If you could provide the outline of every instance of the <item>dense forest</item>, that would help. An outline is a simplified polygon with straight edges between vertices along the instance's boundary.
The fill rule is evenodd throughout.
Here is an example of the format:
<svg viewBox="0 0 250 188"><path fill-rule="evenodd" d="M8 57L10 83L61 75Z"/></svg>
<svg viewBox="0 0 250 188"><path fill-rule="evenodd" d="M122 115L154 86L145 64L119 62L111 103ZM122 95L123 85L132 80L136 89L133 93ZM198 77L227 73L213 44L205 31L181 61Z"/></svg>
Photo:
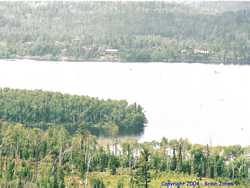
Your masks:
<svg viewBox="0 0 250 188"><path fill-rule="evenodd" d="M200 187L209 188L249 188L250 182L250 146L233 145L229 146L219 146L195 144L184 138L176 139L161 138L157 141L142 142L139 138L144 131L147 121L143 107L136 103L131 104L124 100L102 99L86 96L73 95L39 90L25 90L5 88L0 88L0 188L156 188L160 187L175 188ZM33 2L0 2L0 59L29 59L63 61L101 61L124 62L175 62L241 64L250 64L250 2L198 2L194 3L147 2L128 2L124 1L104 2L91 2L49 1Z"/></svg>
<svg viewBox="0 0 250 188"><path fill-rule="evenodd" d="M9 88L0 89L0 187L9 188L37 187L42 188L77 188L81 187L90 188L102 188L107 187L116 188L153 188L166 185L171 182L194 183L205 184L217 182L225 183L229 187L245 187L249 186L250 147L242 147L238 145L230 146L215 146L192 144L186 139L170 140L163 138L160 142L156 141L140 143L135 137L119 137L123 135L137 135L142 133L146 120L142 107L136 104L129 104L125 101L107 100L102 100L85 96L78 96L51 92L8 89Z"/></svg>
<svg viewBox="0 0 250 188"><path fill-rule="evenodd" d="M46 130L42 130L37 128L28 128L19 123L15 124L2 120L0 122L0 187L7 188L21 188L25 187L40 188L78 188L82 187L89 188L149 188L164 187L171 182L195 182L194 186L182 184L181 188L194 187L208 187L213 188L217 187L238 188L249 187L247 180L249 162L246 155L250 150L249 146L244 148L238 145L230 146L214 146L191 144L187 139L171 140L164 138L159 142L154 141L152 142L138 143L135 139L129 138L125 139L117 138L107 140L98 138L92 135L86 130L81 130L71 135L64 127L51 127ZM221 186L212 183L219 182L226 184ZM204 183L208 185L210 181L210 186L204 186Z"/></svg>
<svg viewBox="0 0 250 188"><path fill-rule="evenodd" d="M250 63L250 2L227 2L181 3L159 2L130 2L119 1L115 2L0 2L0 58L30 58L44 60L91 61L132 61L181 62L225 63L246 64Z"/></svg>
<svg viewBox="0 0 250 188"><path fill-rule="evenodd" d="M146 120L142 107L136 104L129 104L123 100L102 100L85 96L80 96L57 93L49 92L45 92L38 90L34 91L22 90L17 90L5 88L0 90L0 118L13 122L21 123L29 127L33 127L37 128L46 129L53 126L66 128L71 133L85 129L98 136L110 136L133 135L139 135L143 133Z"/></svg>

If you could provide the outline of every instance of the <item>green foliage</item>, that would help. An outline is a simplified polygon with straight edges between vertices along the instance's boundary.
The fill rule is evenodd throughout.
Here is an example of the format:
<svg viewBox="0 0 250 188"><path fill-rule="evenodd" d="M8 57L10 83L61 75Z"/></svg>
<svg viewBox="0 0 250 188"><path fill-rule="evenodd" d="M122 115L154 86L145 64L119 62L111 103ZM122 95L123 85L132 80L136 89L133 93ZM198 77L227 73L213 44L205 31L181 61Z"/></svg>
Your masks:
<svg viewBox="0 0 250 188"><path fill-rule="evenodd" d="M7 176L6 176L8 181L12 180L13 178L15 165L13 160L8 162L7 171Z"/></svg>
<svg viewBox="0 0 250 188"><path fill-rule="evenodd" d="M120 165L119 158L113 155L110 155L109 158L109 163L108 167L111 169L111 173L112 175L116 175L116 170Z"/></svg>
<svg viewBox="0 0 250 188"><path fill-rule="evenodd" d="M141 156L138 162L136 167L135 178L135 182L138 187L148 188L151 180L150 169L150 154L148 148L144 147L143 147L141 152Z"/></svg>
<svg viewBox="0 0 250 188"><path fill-rule="evenodd" d="M209 146L197 145L192 145L186 140L163 140L161 144L155 141L140 144L136 141L132 139L120 140L120 138L112 139L107 143L101 138L98 139L87 131L83 130L73 134L69 134L65 128L61 127L58 128L52 127L46 130L40 130L36 128L30 128L26 127L21 124L15 124L1 120L0 123L0 165L1 171L0 182L0 186L19 187L32 186L52 188L77 187L86 183L88 186L97 187L129 187L155 187L159 186L161 182L171 177L171 182L182 176L186 176L185 181L189 181L198 177L208 179L209 176L216 179L213 181L233 181L238 184L242 185L247 184L249 162L242 152L236 152L234 158L228 159L228 154L217 154L223 151L230 150L231 146L225 147L213 147L209 148L209 156L206 152ZM172 169L171 165L174 155L166 153L166 148L173 150L177 147L182 147L181 151L177 152L175 159L178 168ZM121 151L117 152L113 149L117 146ZM245 148L240 148L240 150L245 150Z"/></svg>
<svg viewBox="0 0 250 188"><path fill-rule="evenodd" d="M6 89L0 89L0 117L9 121L22 123L29 127L35 127L45 129L55 126L61 131L60 127L65 127L71 134L79 129L84 129L98 136L110 136L114 137L118 135L137 135L143 132L146 119L141 106L136 104L129 105L126 101L106 100L97 100L99 99L83 96L76 96L58 93L36 91ZM55 131L53 132L49 132L49 134L54 134L64 135L64 133ZM16 129L17 136L18 138L20 132ZM15 142L15 138L13 138L13 142ZM55 140L56 142L60 140Z"/></svg>
<svg viewBox="0 0 250 188"><path fill-rule="evenodd" d="M193 172L195 175L196 173L198 177L202 177L204 172L204 164L205 158L204 154L200 148L196 148L198 149L194 148L196 149L192 150L193 160Z"/></svg>
<svg viewBox="0 0 250 188"><path fill-rule="evenodd" d="M219 9L217 1L197 8L197 6L203 3L191 4L187 4L164 2L91 2L1 2L0 5L0 58L26 58L48 60L69 60L82 61L86 60L99 61L117 61L146 62L151 61L174 62L193 62L216 63L236 63L247 64L250 60L249 53L250 41L249 43L250 29L249 18L250 12L248 4L243 2L234 2L231 7L239 7L234 9L228 7L229 2L222 2ZM104 51L111 48L120 50L115 54L108 54Z"/></svg>
<svg viewBox="0 0 250 188"><path fill-rule="evenodd" d="M117 188L124 188L124 181L123 180L119 180L117 184Z"/></svg>
<svg viewBox="0 0 250 188"><path fill-rule="evenodd" d="M98 178L93 178L92 181L92 187L95 188L105 188L105 186L103 182L104 181Z"/></svg>
<svg viewBox="0 0 250 188"><path fill-rule="evenodd" d="M177 161L176 154L176 150L174 147L173 152L173 156L171 162L171 168L170 169L174 171L175 169L176 171L177 165Z"/></svg>
<svg viewBox="0 0 250 188"><path fill-rule="evenodd" d="M0 117L5 119L0 119L0 187L29 187L62 188L66 187L73 188L83 186L101 188L105 187L132 188L145 187L143 188L157 187L164 181L173 181L177 180L186 181L201 179L212 181L231 181L238 184L237 188L249 187L248 172L250 162L247 156L250 147L232 146L219 146L213 147L195 144L191 144L187 139L171 140L164 138L159 142L155 141L140 143L134 138L124 138L117 136L125 131L129 133L138 132L142 130L141 126L146 122L142 107L136 104L128 105L125 101L99 100L95 98L65 95L58 93L36 91L0 89ZM112 136L112 138L101 138L94 135L95 131L106 131L104 135Z"/></svg>

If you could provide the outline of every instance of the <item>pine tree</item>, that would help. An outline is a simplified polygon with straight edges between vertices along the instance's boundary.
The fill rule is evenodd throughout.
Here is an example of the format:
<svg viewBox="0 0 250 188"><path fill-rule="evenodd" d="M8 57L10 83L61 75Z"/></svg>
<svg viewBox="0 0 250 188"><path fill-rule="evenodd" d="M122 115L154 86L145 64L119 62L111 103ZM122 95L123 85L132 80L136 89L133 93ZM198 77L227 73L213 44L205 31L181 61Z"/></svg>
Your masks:
<svg viewBox="0 0 250 188"><path fill-rule="evenodd" d="M174 170L172 171L176 170L177 166L177 162L176 151L175 146L173 149L173 156L171 162L171 168L170 166L171 170Z"/></svg>
<svg viewBox="0 0 250 188"><path fill-rule="evenodd" d="M141 152L141 156L137 164L136 169L135 178L136 184L140 187L144 188L148 188L151 180L150 171L150 154L149 150L145 147L143 147L143 150Z"/></svg>

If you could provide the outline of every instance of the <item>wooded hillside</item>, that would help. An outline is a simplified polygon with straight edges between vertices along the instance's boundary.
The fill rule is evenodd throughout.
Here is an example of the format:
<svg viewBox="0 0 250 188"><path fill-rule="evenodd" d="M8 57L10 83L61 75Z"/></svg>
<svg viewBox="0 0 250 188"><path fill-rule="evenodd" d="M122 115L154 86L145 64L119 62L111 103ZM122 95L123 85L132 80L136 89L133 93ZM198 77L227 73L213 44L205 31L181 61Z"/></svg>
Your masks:
<svg viewBox="0 0 250 188"><path fill-rule="evenodd" d="M245 2L235 2L209 3L195 6L191 4L179 4L164 2L26 2L0 2L0 58L27 58L57 60L79 60L83 61L87 60L100 61L152 61L175 62L232 63L239 63L244 64L249 63L250 59L249 55L250 39L250 14L249 3ZM232 7L236 7L236 11L232 11Z"/></svg>

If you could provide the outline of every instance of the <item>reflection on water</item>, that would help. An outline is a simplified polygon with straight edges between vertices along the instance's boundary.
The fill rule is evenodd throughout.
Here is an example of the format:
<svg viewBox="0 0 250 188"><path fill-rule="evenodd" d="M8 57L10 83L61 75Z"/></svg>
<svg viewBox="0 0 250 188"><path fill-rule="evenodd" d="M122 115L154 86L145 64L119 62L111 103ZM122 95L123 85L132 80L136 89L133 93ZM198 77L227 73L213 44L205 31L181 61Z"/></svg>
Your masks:
<svg viewBox="0 0 250 188"><path fill-rule="evenodd" d="M94 96L101 98L125 99L131 102L135 102L139 103L144 107L148 120L148 124L142 137L141 140L159 140L164 136L168 138L178 138L182 137L190 139L193 142L201 143L224 144L239 144L246 145L250 144L250 76L250 67L246 66L232 66L176 63L177 64L157 63L109 63L87 62L78 63L70 62L39 62L27 60L9 61L2 60L0 63L0 87L6 87L32 89L40 89L75 94Z"/></svg>

